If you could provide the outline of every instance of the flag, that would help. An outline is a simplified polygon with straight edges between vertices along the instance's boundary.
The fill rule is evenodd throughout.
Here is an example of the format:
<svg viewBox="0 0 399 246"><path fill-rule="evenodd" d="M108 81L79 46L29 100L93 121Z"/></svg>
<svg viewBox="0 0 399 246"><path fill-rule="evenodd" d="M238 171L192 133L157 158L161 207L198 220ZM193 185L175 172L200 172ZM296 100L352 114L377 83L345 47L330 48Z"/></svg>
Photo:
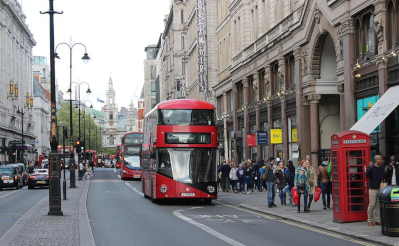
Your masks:
<svg viewBox="0 0 399 246"><path fill-rule="evenodd" d="M104 103L104 101L98 98L97 97L97 102Z"/></svg>

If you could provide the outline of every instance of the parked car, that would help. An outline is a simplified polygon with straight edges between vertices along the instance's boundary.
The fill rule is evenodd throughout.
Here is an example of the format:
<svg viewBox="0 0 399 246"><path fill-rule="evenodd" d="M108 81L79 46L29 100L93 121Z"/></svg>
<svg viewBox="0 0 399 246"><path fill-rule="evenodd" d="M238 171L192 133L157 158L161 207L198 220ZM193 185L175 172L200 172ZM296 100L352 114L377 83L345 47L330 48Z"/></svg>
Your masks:
<svg viewBox="0 0 399 246"><path fill-rule="evenodd" d="M28 184L28 189L33 189L37 186L49 186L49 176L48 169L36 169L33 174L32 173L29 177Z"/></svg>
<svg viewBox="0 0 399 246"><path fill-rule="evenodd" d="M1 166L0 169L0 191L4 188L14 188L19 189L23 187L22 177L19 173L18 166L14 166L9 165L5 166Z"/></svg>
<svg viewBox="0 0 399 246"><path fill-rule="evenodd" d="M25 164L21 163L10 163L12 164L7 164L7 166L17 166L19 170L19 174L20 174L22 178L22 182L23 186L27 185L28 177L29 176L27 172Z"/></svg>

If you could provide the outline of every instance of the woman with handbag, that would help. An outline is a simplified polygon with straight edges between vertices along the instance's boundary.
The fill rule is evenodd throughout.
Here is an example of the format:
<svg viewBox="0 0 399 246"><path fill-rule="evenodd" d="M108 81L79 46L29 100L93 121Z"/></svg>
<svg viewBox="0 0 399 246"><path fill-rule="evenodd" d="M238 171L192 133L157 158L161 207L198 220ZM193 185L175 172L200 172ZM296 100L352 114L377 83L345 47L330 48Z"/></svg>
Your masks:
<svg viewBox="0 0 399 246"><path fill-rule="evenodd" d="M308 207L307 202L308 196L308 192L310 188L308 181L310 177L310 172L306 167L306 161L302 159L301 164L295 171L295 176L294 185L297 190L299 194L299 197L298 208L297 212L300 213L300 202L301 194L305 195L304 196L304 213L308 212Z"/></svg>
<svg viewBox="0 0 399 246"><path fill-rule="evenodd" d="M309 187L310 189L308 190L309 198L307 212L311 211L310 210L310 207L314 196L315 190L315 189L317 186L317 178L316 173L313 167L311 166L309 161L306 161L306 167L310 172L310 176L308 180Z"/></svg>
<svg viewBox="0 0 399 246"><path fill-rule="evenodd" d="M329 166L328 158L324 158L322 163L318 170L317 176L319 177L321 185L322 193L323 209L326 210L326 208L330 208L330 179L328 173L328 164Z"/></svg>
<svg viewBox="0 0 399 246"><path fill-rule="evenodd" d="M286 191L287 179L285 175L285 172L286 168L284 168L284 163L282 162L281 161L276 169L275 177L276 175L276 184L277 188L279 191L279 196L281 201L281 205L286 205Z"/></svg>

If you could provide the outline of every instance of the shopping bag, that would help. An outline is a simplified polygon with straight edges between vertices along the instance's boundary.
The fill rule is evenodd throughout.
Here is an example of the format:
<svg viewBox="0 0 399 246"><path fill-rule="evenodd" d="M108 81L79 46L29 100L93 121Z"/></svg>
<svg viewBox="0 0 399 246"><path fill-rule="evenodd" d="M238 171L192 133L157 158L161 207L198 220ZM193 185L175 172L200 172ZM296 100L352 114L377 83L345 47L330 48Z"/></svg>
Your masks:
<svg viewBox="0 0 399 246"><path fill-rule="evenodd" d="M293 202L297 205L299 204L299 196L298 192L296 188L293 188L291 192L292 192L292 198Z"/></svg>
<svg viewBox="0 0 399 246"><path fill-rule="evenodd" d="M387 184L385 181L384 182L383 180L380 184L380 190L381 190L388 185Z"/></svg>
<svg viewBox="0 0 399 246"><path fill-rule="evenodd" d="M317 187L315 189L314 197L314 201L317 202L320 198L320 196L322 192L321 188Z"/></svg>

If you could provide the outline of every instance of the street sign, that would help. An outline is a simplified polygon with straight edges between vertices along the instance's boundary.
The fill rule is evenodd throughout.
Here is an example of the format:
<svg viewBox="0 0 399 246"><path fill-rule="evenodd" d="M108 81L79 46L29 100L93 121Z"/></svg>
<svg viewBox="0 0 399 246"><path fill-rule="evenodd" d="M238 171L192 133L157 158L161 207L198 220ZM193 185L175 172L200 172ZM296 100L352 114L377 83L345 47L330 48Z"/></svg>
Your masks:
<svg viewBox="0 0 399 246"><path fill-rule="evenodd" d="M282 129L271 129L271 143L274 144L281 144L282 142Z"/></svg>
<svg viewBox="0 0 399 246"><path fill-rule="evenodd" d="M258 131L257 134L257 139L258 145L267 145L268 143L267 139L268 137L267 131Z"/></svg>
<svg viewBox="0 0 399 246"><path fill-rule="evenodd" d="M9 145L21 145L22 143L22 141L17 141L13 140L15 141L11 141L10 140ZM23 141L23 144L25 144L25 141Z"/></svg>
<svg viewBox="0 0 399 246"><path fill-rule="evenodd" d="M247 146L251 147L255 147L256 145L256 134L247 134L247 139L246 137L247 142Z"/></svg>

